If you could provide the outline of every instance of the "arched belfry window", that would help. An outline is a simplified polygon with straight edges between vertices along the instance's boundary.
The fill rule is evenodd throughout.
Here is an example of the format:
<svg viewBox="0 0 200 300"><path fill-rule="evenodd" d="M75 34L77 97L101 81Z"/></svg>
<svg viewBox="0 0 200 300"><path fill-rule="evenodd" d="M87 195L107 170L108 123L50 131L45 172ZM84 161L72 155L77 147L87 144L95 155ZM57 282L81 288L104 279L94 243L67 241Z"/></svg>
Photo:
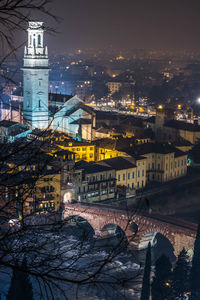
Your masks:
<svg viewBox="0 0 200 300"><path fill-rule="evenodd" d="M35 42L35 37L33 40L33 44L34 48L36 43Z"/></svg>
<svg viewBox="0 0 200 300"><path fill-rule="evenodd" d="M41 45L41 37L42 36L38 35L38 45Z"/></svg>
<svg viewBox="0 0 200 300"><path fill-rule="evenodd" d="M38 106L40 109L41 105L41 100L39 100L38 102Z"/></svg>

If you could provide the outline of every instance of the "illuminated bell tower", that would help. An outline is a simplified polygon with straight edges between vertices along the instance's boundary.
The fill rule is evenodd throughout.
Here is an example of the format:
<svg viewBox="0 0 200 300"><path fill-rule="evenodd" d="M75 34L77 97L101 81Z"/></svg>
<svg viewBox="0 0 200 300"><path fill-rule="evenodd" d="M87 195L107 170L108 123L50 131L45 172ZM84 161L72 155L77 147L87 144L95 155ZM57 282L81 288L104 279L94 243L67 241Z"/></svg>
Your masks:
<svg viewBox="0 0 200 300"><path fill-rule="evenodd" d="M24 91L23 116L24 122L29 124L32 128L36 128L43 129L48 128L48 119L49 115L48 110L48 80L49 76L48 59L48 52L47 47L48 46L44 47L44 31L43 22L29 22L28 33L28 46L25 46L24 51L24 65L22 69L23 71Z"/></svg>

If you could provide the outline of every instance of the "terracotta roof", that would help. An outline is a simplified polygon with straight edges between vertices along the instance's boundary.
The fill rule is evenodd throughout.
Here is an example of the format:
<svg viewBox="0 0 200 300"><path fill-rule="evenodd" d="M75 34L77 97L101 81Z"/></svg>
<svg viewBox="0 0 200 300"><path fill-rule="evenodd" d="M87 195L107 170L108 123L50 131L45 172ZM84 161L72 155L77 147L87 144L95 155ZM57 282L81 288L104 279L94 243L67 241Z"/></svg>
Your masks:
<svg viewBox="0 0 200 300"><path fill-rule="evenodd" d="M107 159L100 162L108 165L113 168L113 169L118 170L128 169L136 167L135 163L123 157L114 157L116 158Z"/></svg>
<svg viewBox="0 0 200 300"><path fill-rule="evenodd" d="M49 93L49 101L54 102L62 102L64 103L73 97L72 95L66 95L53 93Z"/></svg>
<svg viewBox="0 0 200 300"><path fill-rule="evenodd" d="M170 120L166 122L165 122L164 126L167 127L169 127L177 129L189 131L196 132L200 132L200 125L196 124L190 123L185 122L176 120Z"/></svg>
<svg viewBox="0 0 200 300"><path fill-rule="evenodd" d="M92 124L92 120L91 119L87 119L82 118L75 120L69 124L76 124L81 125L84 124L82 125L87 124Z"/></svg>
<svg viewBox="0 0 200 300"><path fill-rule="evenodd" d="M146 143L142 144L139 144L135 145L134 149L132 148L130 148L124 149L124 152L134 157L135 155L144 156L145 156L145 154L153 153L162 154L175 153L175 157L187 155L186 153L167 143Z"/></svg>
<svg viewBox="0 0 200 300"><path fill-rule="evenodd" d="M83 164L80 166L76 167L76 169L83 169L86 174L97 173L107 171L113 170L113 168L109 166L102 165L97 163L91 163L93 164L87 163L89 164Z"/></svg>

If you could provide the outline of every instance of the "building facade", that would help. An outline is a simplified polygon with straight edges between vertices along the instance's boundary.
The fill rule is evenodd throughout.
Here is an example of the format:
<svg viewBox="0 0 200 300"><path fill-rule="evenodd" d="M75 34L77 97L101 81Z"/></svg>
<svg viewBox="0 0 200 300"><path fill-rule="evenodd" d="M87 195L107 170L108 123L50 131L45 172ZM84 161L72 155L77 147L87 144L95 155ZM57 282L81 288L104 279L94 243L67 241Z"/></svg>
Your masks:
<svg viewBox="0 0 200 300"><path fill-rule="evenodd" d="M49 123L48 104L48 78L49 74L48 61L48 52L47 47L48 46L44 47L44 31L43 22L29 22L28 33L28 46L25 46L24 53L23 79L24 83L24 93L23 112L23 116L24 122L26 122L33 128L48 128Z"/></svg>
<svg viewBox="0 0 200 300"><path fill-rule="evenodd" d="M138 157L117 157L109 159L105 159L105 160L98 162L100 163L111 167L115 170L116 174L116 180L117 186L123 186L131 190L135 190L144 188L146 185L146 158L141 156L136 156Z"/></svg>
<svg viewBox="0 0 200 300"><path fill-rule="evenodd" d="M187 153L183 152L176 148L168 144L156 143L147 143L145 144L141 144L136 146L134 151L143 156L146 157L146 166L147 182L152 181L165 182L187 175Z"/></svg>
<svg viewBox="0 0 200 300"><path fill-rule="evenodd" d="M115 170L108 166L102 165L96 164L98 163L88 164L87 163L76 167L76 200L83 202L92 202L101 201L114 198L116 190L116 181Z"/></svg>

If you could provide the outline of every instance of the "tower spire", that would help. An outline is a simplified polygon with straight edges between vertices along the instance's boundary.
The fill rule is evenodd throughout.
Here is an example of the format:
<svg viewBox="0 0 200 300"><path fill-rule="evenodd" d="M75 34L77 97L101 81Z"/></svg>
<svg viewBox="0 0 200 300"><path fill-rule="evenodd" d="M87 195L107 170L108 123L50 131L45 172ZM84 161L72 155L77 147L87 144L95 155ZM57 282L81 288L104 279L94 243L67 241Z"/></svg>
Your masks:
<svg viewBox="0 0 200 300"><path fill-rule="evenodd" d="M48 128L48 75L49 71L48 64L48 53L47 46L44 46L44 29L43 22L29 22L29 26L27 30L28 34L28 45L24 49L24 67L22 68L23 72L24 82L24 93L23 114L23 118L29 123L32 128Z"/></svg>

